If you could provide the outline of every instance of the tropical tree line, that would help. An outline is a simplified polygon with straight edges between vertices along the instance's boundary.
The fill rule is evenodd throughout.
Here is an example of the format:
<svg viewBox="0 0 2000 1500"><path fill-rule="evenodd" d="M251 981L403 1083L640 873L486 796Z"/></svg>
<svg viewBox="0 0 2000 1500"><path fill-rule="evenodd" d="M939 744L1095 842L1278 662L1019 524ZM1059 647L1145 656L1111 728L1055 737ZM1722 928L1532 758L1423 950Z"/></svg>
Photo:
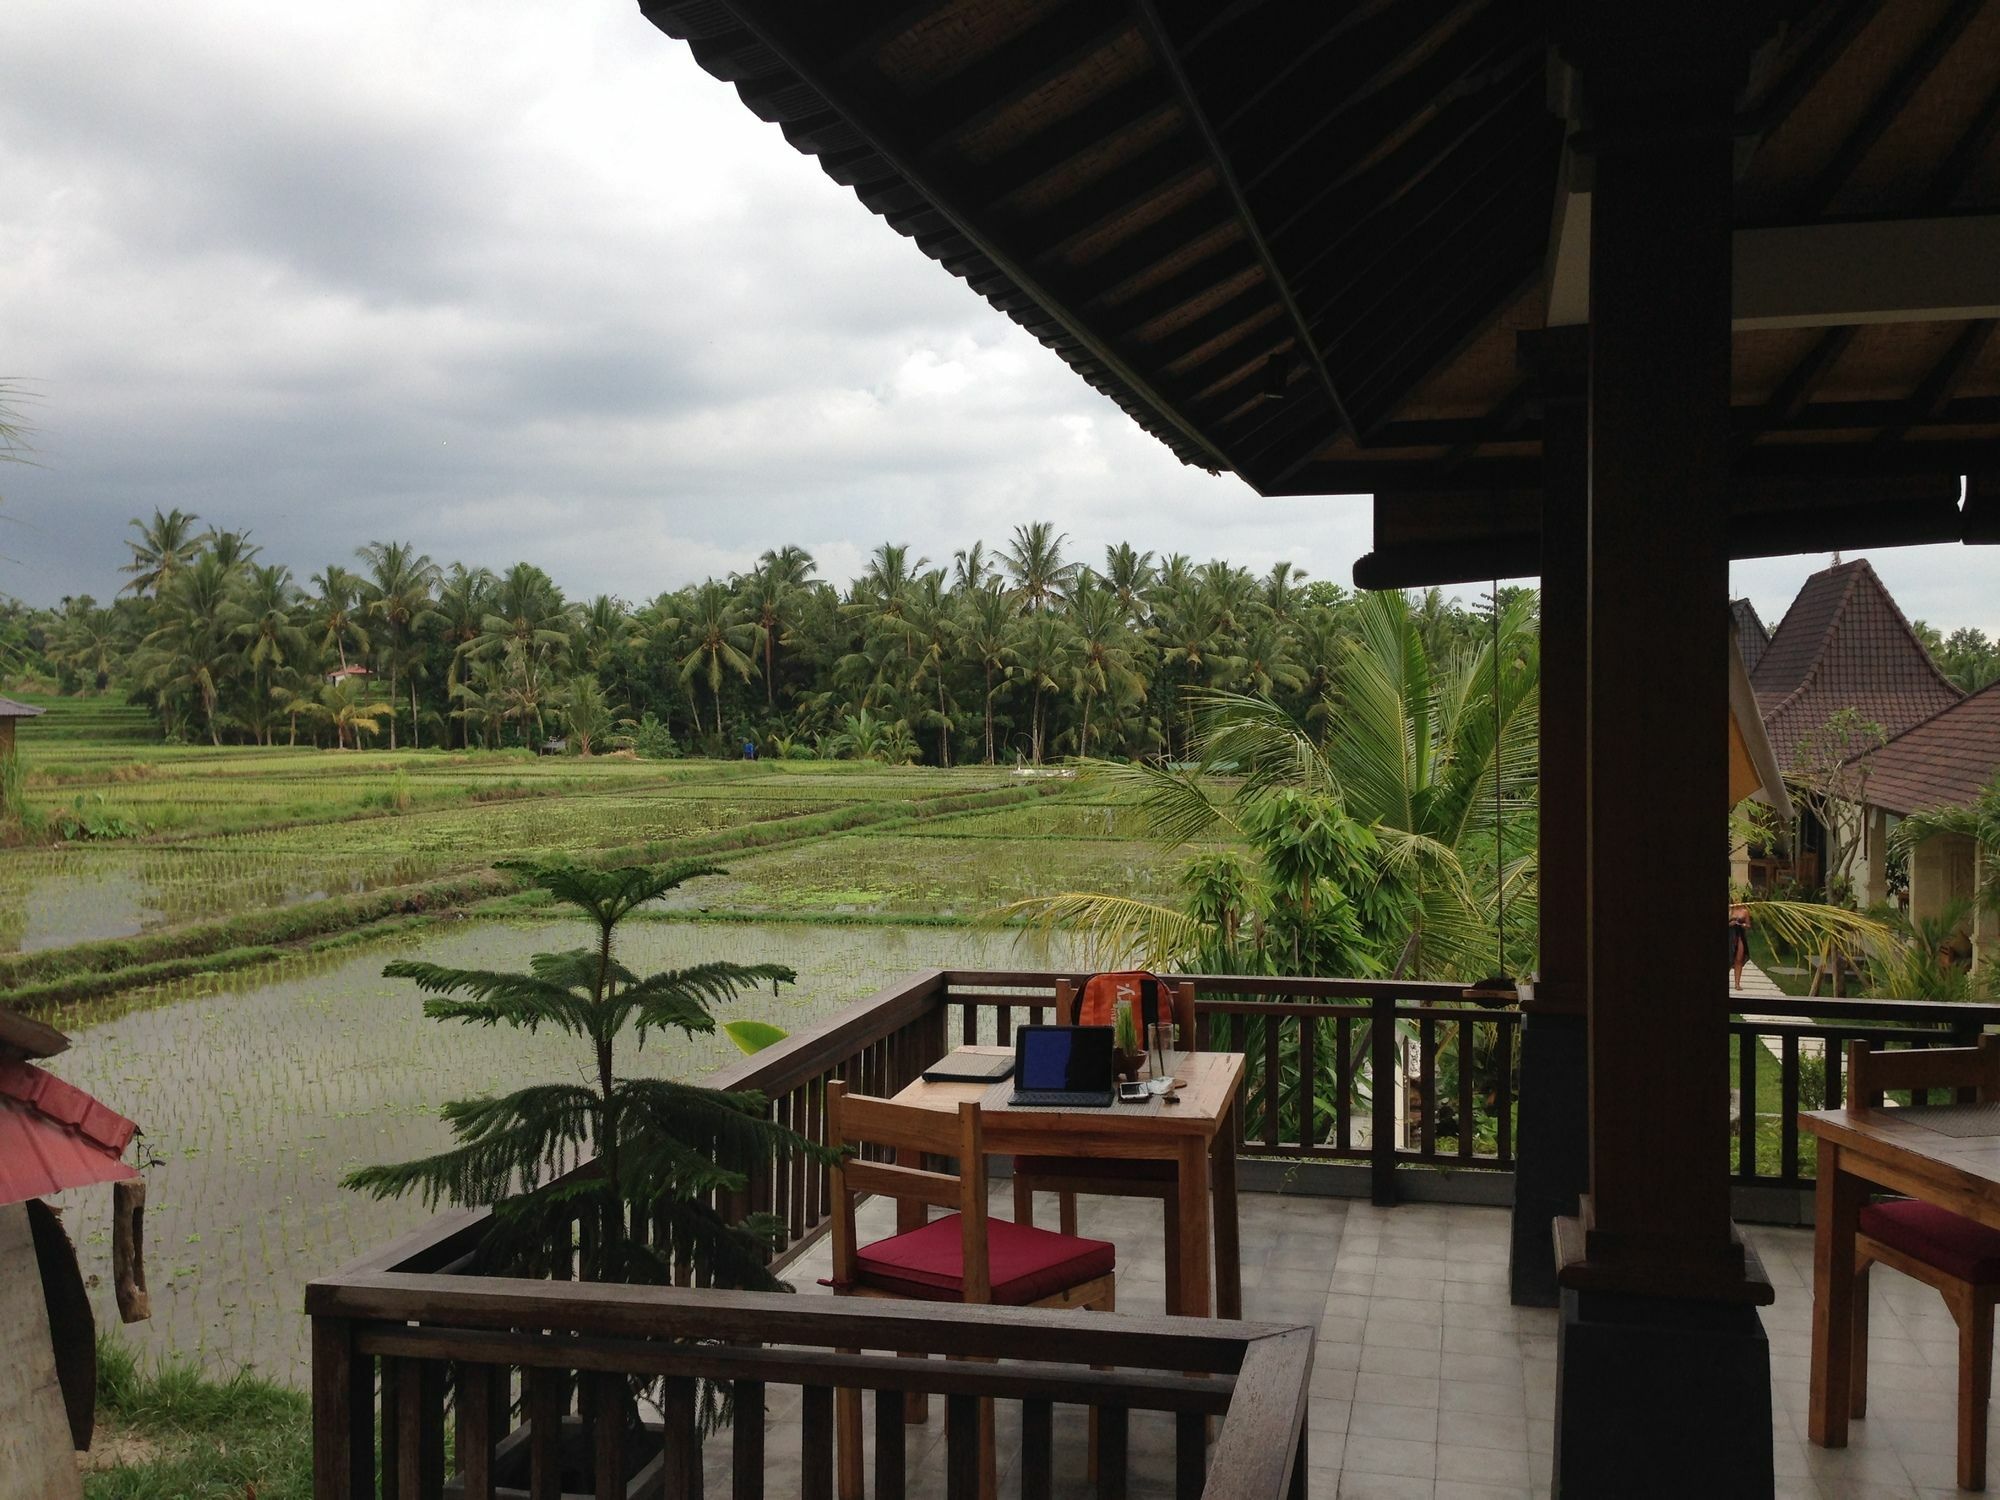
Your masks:
<svg viewBox="0 0 2000 1500"><path fill-rule="evenodd" d="M303 576L269 558L249 536L172 509L132 523L125 583L108 605L83 595L46 611L12 610L13 672L45 670L65 692L120 691L149 706L167 737L214 743L495 747L562 741L582 754L630 743L645 753L734 753L748 740L766 754L847 756L933 764L1038 762L1069 755L1177 761L1194 757L1189 709L1203 694L1232 693L1267 701L1304 721L1320 712L1363 628L1357 596L1281 562L1266 573L1118 544L1086 561L1049 522L1021 525L997 552L976 541L941 566L895 542L876 547L860 577L838 586L796 545L766 550L753 568L632 602L606 595L570 600L545 571L526 561L501 571L438 562L409 543L379 540ZM1433 657L1455 660L1486 639L1490 621L1434 591L1408 602L1413 627ZM1533 627L1533 592L1505 590L1501 600Z"/></svg>

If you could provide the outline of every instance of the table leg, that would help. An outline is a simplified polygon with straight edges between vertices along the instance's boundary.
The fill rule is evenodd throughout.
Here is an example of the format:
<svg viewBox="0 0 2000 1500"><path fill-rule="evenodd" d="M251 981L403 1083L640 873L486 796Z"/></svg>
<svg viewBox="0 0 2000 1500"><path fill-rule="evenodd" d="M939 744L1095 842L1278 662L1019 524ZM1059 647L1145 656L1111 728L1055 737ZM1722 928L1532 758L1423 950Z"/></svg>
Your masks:
<svg viewBox="0 0 2000 1500"><path fill-rule="evenodd" d="M1242 1309L1237 1170L1237 1142L1240 1136L1242 1103L1240 1093L1234 1100L1217 1133L1213 1153L1214 1244L1217 1314L1223 1319L1241 1319Z"/></svg>
<svg viewBox="0 0 2000 1500"><path fill-rule="evenodd" d="M1181 1285L1178 1312L1186 1316L1205 1317L1210 1316L1211 1236L1209 1144L1197 1138L1188 1138L1181 1146L1177 1179Z"/></svg>
<svg viewBox="0 0 2000 1500"><path fill-rule="evenodd" d="M1855 1243L1859 1212L1868 1190L1865 1182L1845 1171L1840 1148L1822 1137L1819 1144L1814 1261L1814 1295L1809 1403L1809 1438L1818 1445L1834 1449L1847 1446L1851 1398Z"/></svg>

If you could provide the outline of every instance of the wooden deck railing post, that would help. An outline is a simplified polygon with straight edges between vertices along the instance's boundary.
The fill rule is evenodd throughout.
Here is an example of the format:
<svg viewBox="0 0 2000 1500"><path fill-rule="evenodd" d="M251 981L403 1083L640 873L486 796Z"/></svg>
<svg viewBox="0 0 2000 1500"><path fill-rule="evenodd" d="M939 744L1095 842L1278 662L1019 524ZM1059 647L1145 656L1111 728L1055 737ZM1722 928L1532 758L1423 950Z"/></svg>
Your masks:
<svg viewBox="0 0 2000 1500"><path fill-rule="evenodd" d="M314 1493L318 1500L372 1500L375 1492L374 1362L355 1351L353 1322L345 1318L313 1317L311 1324L311 1342Z"/></svg>
<svg viewBox="0 0 2000 1500"><path fill-rule="evenodd" d="M1378 1206L1391 1206L1397 1201L1396 1174L1397 1144L1397 1037L1396 1004L1394 996L1371 996L1370 1068L1371 1078L1371 1201Z"/></svg>

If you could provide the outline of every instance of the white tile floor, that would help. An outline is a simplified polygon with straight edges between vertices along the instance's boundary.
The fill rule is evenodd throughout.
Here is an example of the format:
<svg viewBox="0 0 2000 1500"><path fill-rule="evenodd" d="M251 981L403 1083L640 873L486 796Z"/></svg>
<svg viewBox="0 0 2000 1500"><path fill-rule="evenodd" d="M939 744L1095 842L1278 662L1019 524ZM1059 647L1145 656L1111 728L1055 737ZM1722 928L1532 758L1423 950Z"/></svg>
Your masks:
<svg viewBox="0 0 2000 1500"><path fill-rule="evenodd" d="M1520 1500L1547 1495L1552 1464L1556 1314L1510 1306L1506 1284L1509 1220L1504 1210L1416 1205L1384 1209L1346 1200L1249 1194L1241 1201L1246 1318L1316 1323L1319 1334L1312 1385L1309 1494L1329 1500ZM1777 1286L1778 1301L1763 1317L1771 1342L1778 1500L1923 1500L1960 1493L1954 1486L1955 1327L1934 1292L1879 1267L1872 1279L1870 1413L1843 1452L1821 1450L1805 1443L1812 1245L1807 1230L1751 1229L1749 1233ZM1121 1311L1156 1312L1163 1308L1164 1270L1159 1207L1142 1200L1086 1199L1082 1230L1118 1242ZM1138 1414L1133 1417L1129 1491L1136 1497L1171 1495L1172 1424ZM790 1494L796 1484L795 1393L774 1394L768 1439L770 1495ZM909 1433L913 1494L941 1493L942 1421ZM1058 1468L1083 1495L1080 1436L1059 1433ZM828 1268L823 1244L792 1273L801 1291L814 1291ZM710 1493L726 1493L727 1451L710 1453ZM1008 1411L1002 1405L998 1445L1004 1467L1012 1448ZM1005 1183L996 1190L995 1211L1012 1212ZM1018 1494L1018 1477L1003 1471L1002 1494Z"/></svg>

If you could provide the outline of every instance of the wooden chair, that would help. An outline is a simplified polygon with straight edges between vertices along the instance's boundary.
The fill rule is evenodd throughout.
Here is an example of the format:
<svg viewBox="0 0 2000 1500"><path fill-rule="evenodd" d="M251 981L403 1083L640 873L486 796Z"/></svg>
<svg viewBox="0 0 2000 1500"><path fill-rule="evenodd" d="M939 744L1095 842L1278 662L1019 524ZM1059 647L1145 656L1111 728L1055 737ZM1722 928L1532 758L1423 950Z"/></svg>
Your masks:
<svg viewBox="0 0 2000 1500"><path fill-rule="evenodd" d="M1109 1161L1082 1157L1031 1156L1015 1158L1013 1186L1015 1221L1026 1226L1034 1223L1033 1194L1037 1191L1057 1191L1060 1233L1077 1235L1077 1194L1152 1198L1162 1202L1165 1221L1167 1313L1179 1312L1180 1267L1177 1163L1172 1161L1132 1160ZM1195 1023L1195 989L1192 983L1182 982L1165 988L1171 998L1172 1018L1179 1027L1184 1052L1200 1049ZM1056 1025L1074 1025L1081 991L1070 980L1058 980L1055 993Z"/></svg>
<svg viewBox="0 0 2000 1500"><path fill-rule="evenodd" d="M867 1160L849 1153L831 1172L833 1281L836 1295L1115 1311L1115 1248L1111 1243L1066 1236L987 1216L988 1185L978 1103L965 1101L954 1114L849 1093L842 1082L827 1085L826 1114L829 1144L841 1149L870 1145L893 1148L893 1161ZM860 1391L848 1389L837 1392L837 1465L841 1500L860 1500L863 1486ZM866 1245L858 1244L855 1213L858 1198L875 1193L899 1201L899 1233ZM991 1495L995 1482L991 1401L982 1401L979 1429L981 1494ZM926 1157L956 1158L956 1176L926 1167ZM931 1206L952 1210L945 1217L929 1220ZM1096 1414L1093 1409L1091 1454L1094 1467Z"/></svg>
<svg viewBox="0 0 2000 1500"><path fill-rule="evenodd" d="M1983 1491L1986 1484L1987 1417L1993 1355L1995 1303L2000 1300L2000 1232L1938 1206L1897 1198L1863 1207L1856 1244L1850 1411L1856 1419L1866 1415L1870 1265L1880 1262L1939 1291L1959 1328L1957 1464L1960 1488ZM1878 1109L1886 1091L1952 1088L1982 1104L2000 1102L2000 1037L1984 1037L1975 1048L1870 1051L1864 1041L1849 1042L1847 1109Z"/></svg>

